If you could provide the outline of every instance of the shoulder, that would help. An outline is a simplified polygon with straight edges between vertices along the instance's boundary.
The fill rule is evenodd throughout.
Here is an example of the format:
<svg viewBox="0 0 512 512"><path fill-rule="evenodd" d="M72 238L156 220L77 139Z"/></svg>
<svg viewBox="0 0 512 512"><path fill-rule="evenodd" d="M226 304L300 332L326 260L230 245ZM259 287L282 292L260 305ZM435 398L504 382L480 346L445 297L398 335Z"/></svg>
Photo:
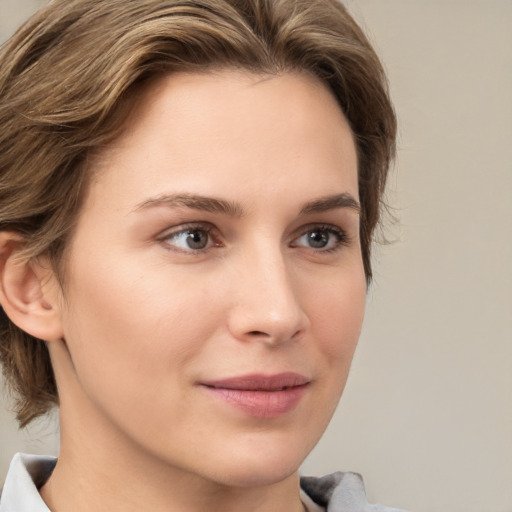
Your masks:
<svg viewBox="0 0 512 512"><path fill-rule="evenodd" d="M396 508L392 508L377 504L370 504L367 500L363 480L359 474L348 472L337 472L320 477L313 477L301 476L301 488L314 502L325 508L327 512L405 512Z"/></svg>

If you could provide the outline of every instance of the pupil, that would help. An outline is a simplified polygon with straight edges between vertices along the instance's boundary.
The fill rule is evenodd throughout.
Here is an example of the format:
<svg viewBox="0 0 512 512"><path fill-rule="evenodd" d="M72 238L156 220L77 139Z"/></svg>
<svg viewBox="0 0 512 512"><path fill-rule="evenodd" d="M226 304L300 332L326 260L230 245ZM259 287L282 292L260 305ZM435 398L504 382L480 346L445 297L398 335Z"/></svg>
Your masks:
<svg viewBox="0 0 512 512"><path fill-rule="evenodd" d="M328 233L324 231L313 231L315 232L311 232L308 236L310 244L311 247L316 248L322 248L328 245L329 237Z"/></svg>
<svg viewBox="0 0 512 512"><path fill-rule="evenodd" d="M207 234L201 231L195 230L197 231L190 231L187 236L187 245L192 249L201 249L205 248L207 244L208 238Z"/></svg>

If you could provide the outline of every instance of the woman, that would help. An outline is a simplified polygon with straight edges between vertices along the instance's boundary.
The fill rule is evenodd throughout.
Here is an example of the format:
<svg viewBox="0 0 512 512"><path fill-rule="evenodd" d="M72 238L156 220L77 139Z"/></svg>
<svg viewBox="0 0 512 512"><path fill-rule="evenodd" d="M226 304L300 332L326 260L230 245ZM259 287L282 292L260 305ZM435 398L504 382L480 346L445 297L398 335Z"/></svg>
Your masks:
<svg viewBox="0 0 512 512"><path fill-rule="evenodd" d="M380 62L359 28L336 0L157 0L56 0L34 17L5 45L0 56L0 248L1 358L7 378L18 395L18 418L21 426L59 404L62 448L58 460L19 455L14 459L3 492L0 511L162 510L327 511L394 510L366 503L359 478L349 473L299 481L298 468L325 430L342 392L361 327L367 286L371 279L370 248L389 165L394 153L395 120Z"/></svg>

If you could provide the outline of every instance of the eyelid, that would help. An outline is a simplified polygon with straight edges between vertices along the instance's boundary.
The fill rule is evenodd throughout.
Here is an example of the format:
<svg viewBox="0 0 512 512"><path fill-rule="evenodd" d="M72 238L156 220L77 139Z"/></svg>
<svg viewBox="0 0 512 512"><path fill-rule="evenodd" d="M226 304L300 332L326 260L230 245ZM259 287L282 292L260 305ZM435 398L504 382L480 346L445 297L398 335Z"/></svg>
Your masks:
<svg viewBox="0 0 512 512"><path fill-rule="evenodd" d="M325 223L312 223L301 227L301 228L295 232L291 245L293 247L295 242L300 238L309 232L316 230L314 229L327 231L335 235L338 239L334 247L327 249L321 249L309 248L316 253L330 253L335 252L343 247L349 246L353 240L348 234L346 230L336 225Z"/></svg>
<svg viewBox="0 0 512 512"><path fill-rule="evenodd" d="M189 255L200 255L214 248L223 246L217 227L209 222L201 221L192 221L183 223L164 230L155 239L168 250ZM291 247L301 247L316 253L331 253L351 244L352 238L344 228L334 224L320 222L318 223L310 223L302 226L294 231L290 244ZM171 243L166 242L167 239L185 232L194 230L201 230L208 234L210 238L210 242L207 247L200 249L185 249ZM336 239L334 246L326 249L310 247L295 243L302 237L313 230L322 230L328 232L337 238Z"/></svg>
<svg viewBox="0 0 512 512"><path fill-rule="evenodd" d="M159 235L157 236L156 240L163 245L169 250L184 254L195 255L201 254L209 250L213 247L220 247L222 243L215 241L215 237L211 234L215 232L216 228L212 223L198 221L200 222L189 222L172 227L165 230ZM191 230L203 230L210 236L212 244L204 249L182 249L165 241L169 238Z"/></svg>

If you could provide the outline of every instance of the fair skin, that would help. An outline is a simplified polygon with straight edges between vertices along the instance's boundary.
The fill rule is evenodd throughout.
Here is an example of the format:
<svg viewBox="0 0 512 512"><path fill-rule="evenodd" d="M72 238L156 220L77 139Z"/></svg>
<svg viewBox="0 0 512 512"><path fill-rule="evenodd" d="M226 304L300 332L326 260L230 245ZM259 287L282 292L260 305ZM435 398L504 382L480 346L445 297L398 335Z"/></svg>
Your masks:
<svg viewBox="0 0 512 512"><path fill-rule="evenodd" d="M334 98L323 85L307 75L288 73L268 77L226 70L207 74L177 74L163 78L150 87L122 136L91 161L95 174L67 254L65 287L43 266L29 266L40 291L25 294L23 301L39 301L42 320L27 320L37 308L28 311L16 322L47 341L58 383L61 406L61 453L54 474L40 492L52 511L230 511L302 512L298 489L298 468L328 425L344 386L362 324L366 289L359 238L357 159L352 133Z"/></svg>

